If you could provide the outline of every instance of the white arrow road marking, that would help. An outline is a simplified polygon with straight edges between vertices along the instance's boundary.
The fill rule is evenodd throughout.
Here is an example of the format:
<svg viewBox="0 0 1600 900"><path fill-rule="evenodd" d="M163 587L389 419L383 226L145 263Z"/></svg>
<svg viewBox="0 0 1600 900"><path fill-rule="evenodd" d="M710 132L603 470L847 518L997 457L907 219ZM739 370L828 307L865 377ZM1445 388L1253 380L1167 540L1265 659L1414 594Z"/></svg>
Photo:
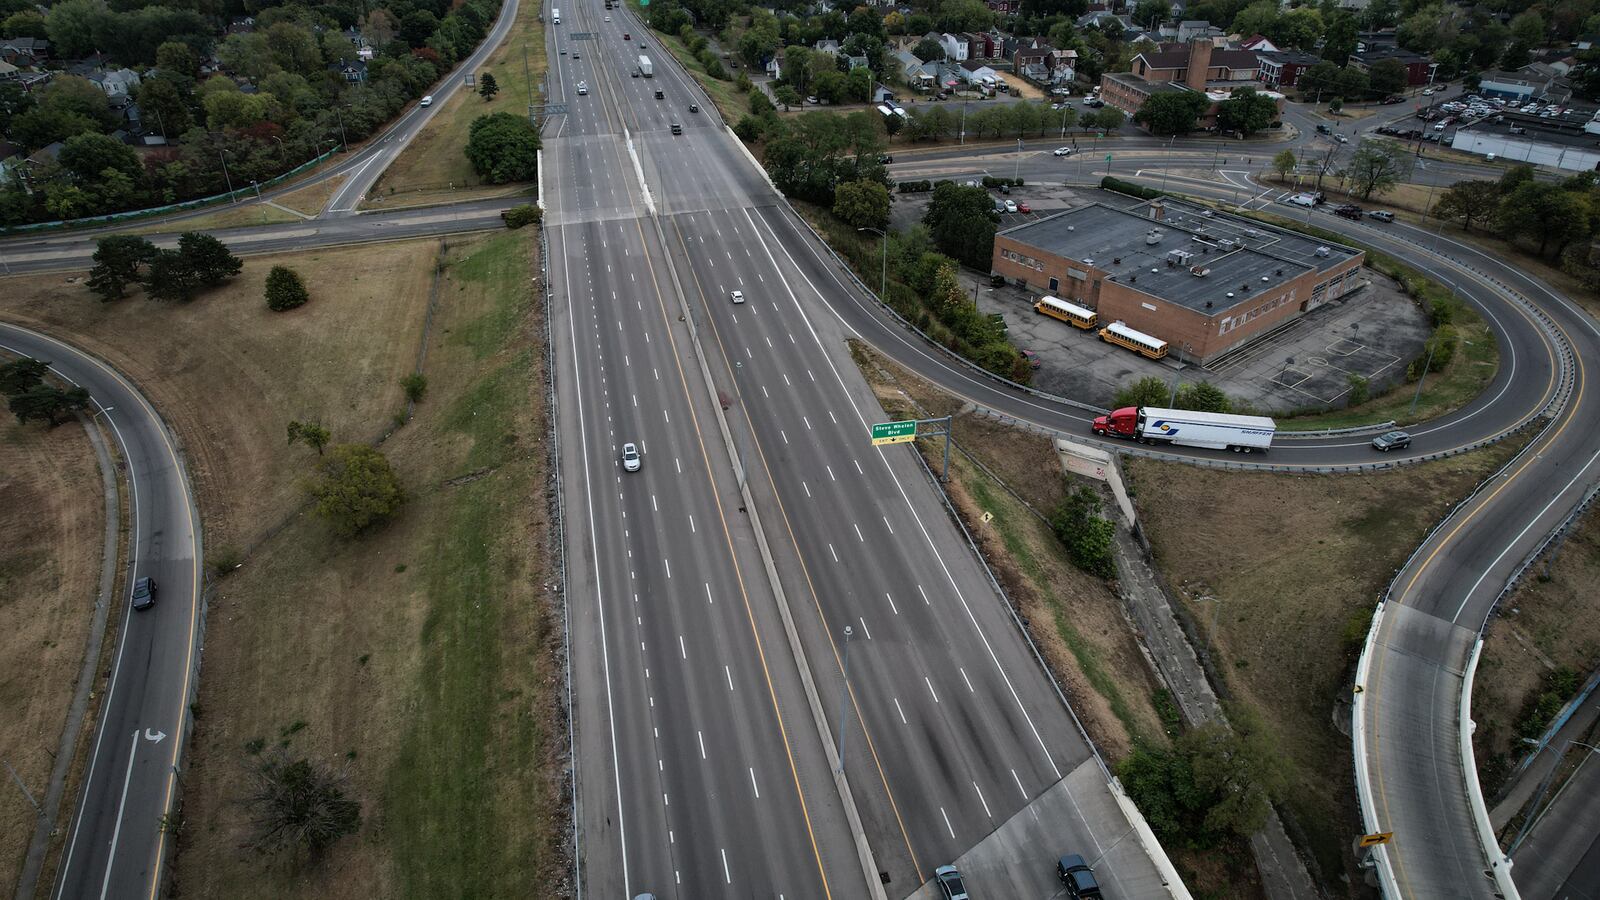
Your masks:
<svg viewBox="0 0 1600 900"><path fill-rule="evenodd" d="M159 743L166 736L164 732L147 728L144 733L145 740L155 743Z"/></svg>

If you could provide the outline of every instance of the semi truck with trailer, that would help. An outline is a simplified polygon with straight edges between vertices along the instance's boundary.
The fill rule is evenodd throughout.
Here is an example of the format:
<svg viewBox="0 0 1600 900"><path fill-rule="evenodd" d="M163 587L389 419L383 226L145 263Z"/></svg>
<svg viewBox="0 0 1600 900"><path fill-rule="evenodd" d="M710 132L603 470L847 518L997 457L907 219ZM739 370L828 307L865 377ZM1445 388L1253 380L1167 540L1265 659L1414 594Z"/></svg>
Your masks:
<svg viewBox="0 0 1600 900"><path fill-rule="evenodd" d="M646 55L640 55L638 58L638 63L641 75L646 78L653 78L653 66L650 58Z"/></svg>
<svg viewBox="0 0 1600 900"><path fill-rule="evenodd" d="M1140 443L1167 444L1249 453L1257 451L1266 452L1270 447L1275 430L1275 421L1265 417L1146 407L1125 407L1094 419L1091 428L1096 435L1135 440Z"/></svg>

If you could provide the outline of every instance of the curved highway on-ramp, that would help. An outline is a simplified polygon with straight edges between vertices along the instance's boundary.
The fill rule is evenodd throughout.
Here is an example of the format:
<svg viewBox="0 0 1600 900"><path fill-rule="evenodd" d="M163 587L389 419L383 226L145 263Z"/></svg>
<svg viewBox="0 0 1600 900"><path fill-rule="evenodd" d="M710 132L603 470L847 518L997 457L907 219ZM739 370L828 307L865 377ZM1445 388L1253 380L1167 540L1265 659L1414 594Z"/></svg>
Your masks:
<svg viewBox="0 0 1600 900"><path fill-rule="evenodd" d="M89 391L95 416L103 419L114 437L129 491L129 539L116 651L108 680L100 687L102 704L77 809L69 827L52 897L64 899L155 897L170 844L162 819L173 808L197 672L200 628L201 553L199 516L175 438L140 390L102 361L58 339L8 324L0 324L0 348L50 362L55 373ZM136 612L126 600L134 577L154 577L159 596L153 608Z"/></svg>

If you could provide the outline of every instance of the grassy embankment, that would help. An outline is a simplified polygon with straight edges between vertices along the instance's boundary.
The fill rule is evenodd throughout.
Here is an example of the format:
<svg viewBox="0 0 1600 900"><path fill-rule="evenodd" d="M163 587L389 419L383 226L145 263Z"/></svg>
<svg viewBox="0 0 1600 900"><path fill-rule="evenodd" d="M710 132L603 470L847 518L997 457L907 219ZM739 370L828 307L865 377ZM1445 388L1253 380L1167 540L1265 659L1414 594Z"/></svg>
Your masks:
<svg viewBox="0 0 1600 900"><path fill-rule="evenodd" d="M1226 472L1136 458L1124 462L1155 557L1190 618L1209 643L1223 692L1256 711L1282 747L1289 787L1280 803L1287 811L1289 828L1316 861L1324 888L1337 891L1341 875L1361 884L1348 844L1359 831L1348 738L1337 721L1348 717L1348 678L1366 635L1376 597L1433 523L1459 498L1516 452L1525 442L1518 439L1449 459L1359 477Z"/></svg>
<svg viewBox="0 0 1600 900"><path fill-rule="evenodd" d="M37 801L42 803L85 649L99 583L105 535L103 483L95 456L83 428L72 419L52 430L38 423L18 424L7 412L0 417L0 534L0 608L8 622L0 637L0 708L5 710L6 727L0 730L0 753ZM15 885L36 823L35 810L6 773L7 790L0 790L0 884ZM16 285L0 281L0 290L11 290Z"/></svg>
<svg viewBox="0 0 1600 900"><path fill-rule="evenodd" d="M191 769L186 779L176 876L180 888L203 897L507 896L532 883L564 883L558 611L551 608L544 481L541 309L534 296L531 233L523 231L456 244L447 253L427 356L428 392L412 420L382 444L411 495L397 522L361 539L341 541L304 509L300 484L315 463L314 451L283 443L288 419L313 419L330 427L335 442L376 439L406 407L397 379L415 367L439 244L428 240L248 260L239 279L186 305L155 304L138 296L104 305L61 275L14 279L0 313L74 336L137 380L180 435L197 485L210 558L236 548L250 550L243 568L217 584L210 608ZM291 752L350 768L352 796L362 802L364 826L315 869L244 849L249 828L240 804L254 747L286 744ZM288 313L269 313L260 298L265 273L274 262L298 268L313 291L310 305Z"/></svg>
<svg viewBox="0 0 1600 900"><path fill-rule="evenodd" d="M544 24L539 19L542 7L535 3L522 3L507 36L476 74L492 73L500 89L492 101L485 101L472 86L459 88L377 181L362 207L369 209L390 209L489 197L509 196L532 191L529 184L484 185L464 155L470 126L478 116L501 112L526 116L528 103L539 104L545 102L541 85L547 70Z"/></svg>

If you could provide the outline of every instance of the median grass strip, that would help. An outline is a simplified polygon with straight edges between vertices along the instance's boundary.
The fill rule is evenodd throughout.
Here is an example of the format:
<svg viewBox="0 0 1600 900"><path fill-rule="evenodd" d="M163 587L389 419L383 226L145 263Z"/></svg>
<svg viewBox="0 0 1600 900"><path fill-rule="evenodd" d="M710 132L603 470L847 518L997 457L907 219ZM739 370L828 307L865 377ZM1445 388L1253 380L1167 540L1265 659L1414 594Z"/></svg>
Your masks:
<svg viewBox="0 0 1600 900"><path fill-rule="evenodd" d="M0 730L0 753L35 800L42 804L85 648L100 577L105 534L103 485L96 458L83 428L73 419L51 430L38 423L19 424L7 413L0 423L0 609L6 613L6 626L0 633L0 707L5 710L6 727ZM2 777L8 788L0 791L0 883L16 885L36 821L36 812L9 772Z"/></svg>
<svg viewBox="0 0 1600 900"><path fill-rule="evenodd" d="M558 893L565 883L560 634L546 515L542 314L531 279L536 267L530 232L526 230L454 244L446 254L427 358L428 389L413 418L381 446L407 486L407 506L390 526L351 540L335 539L315 516L301 514L254 552L242 570L221 583L212 608L195 755L184 819L178 884L196 896L350 898L375 896L408 898L516 896L535 883ZM347 768L365 820L360 834L341 841L321 864L249 851L249 824L237 801L253 754L279 747ZM296 446L285 450L308 472L316 454Z"/></svg>
<svg viewBox="0 0 1600 900"><path fill-rule="evenodd" d="M187 231L210 231L247 226L277 224L300 220L291 213L262 202L251 202L228 206L209 213L191 218L175 220L157 220L147 224L125 229L125 233L138 234L176 233Z"/></svg>
<svg viewBox="0 0 1600 900"><path fill-rule="evenodd" d="M1290 786L1279 800L1292 835L1310 855L1323 888L1347 897L1363 877L1350 850L1350 836L1359 833L1349 739L1338 723L1349 720L1349 684L1377 596L1431 526L1459 498L1521 448L1525 439L1513 439L1480 451L1389 472L1344 476L1226 472L1138 458L1123 461L1157 563L1209 646L1222 681L1218 691L1257 712L1282 749Z"/></svg>
<svg viewBox="0 0 1600 900"><path fill-rule="evenodd" d="M498 95L486 102L472 85L460 87L386 170L361 205L366 209L387 209L526 193L532 188L529 184L485 185L474 171L464 154L471 122L479 116L502 111L526 116L529 105L544 104L543 84L547 69L544 25L539 19L543 7L536 3L522 2L505 39L476 73L480 80L484 73L492 73L499 87Z"/></svg>

